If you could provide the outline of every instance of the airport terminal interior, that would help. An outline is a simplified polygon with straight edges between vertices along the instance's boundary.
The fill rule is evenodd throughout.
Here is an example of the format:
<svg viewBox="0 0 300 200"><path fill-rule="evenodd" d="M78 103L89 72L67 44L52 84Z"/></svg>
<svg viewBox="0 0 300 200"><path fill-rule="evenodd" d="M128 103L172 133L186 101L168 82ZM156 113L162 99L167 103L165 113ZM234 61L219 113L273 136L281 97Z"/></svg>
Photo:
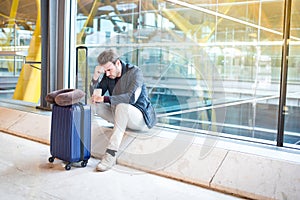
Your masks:
<svg viewBox="0 0 300 200"><path fill-rule="evenodd" d="M0 164L0 199L113 199L201 199L210 200L257 199L300 200L300 4L297 0L67 0L1 0L0 5ZM95 114L89 89L99 53L108 48L117 49L122 61L138 66L142 71L150 100L157 114L157 123L148 133L126 130L117 159L117 165L107 172L96 172L95 167L105 152L113 124L107 122ZM53 91L68 88L78 88L86 93L82 101L92 108L91 137L91 156L85 168L74 165L67 171L63 160L55 159L54 163L49 163L52 107L45 99L46 95Z"/></svg>

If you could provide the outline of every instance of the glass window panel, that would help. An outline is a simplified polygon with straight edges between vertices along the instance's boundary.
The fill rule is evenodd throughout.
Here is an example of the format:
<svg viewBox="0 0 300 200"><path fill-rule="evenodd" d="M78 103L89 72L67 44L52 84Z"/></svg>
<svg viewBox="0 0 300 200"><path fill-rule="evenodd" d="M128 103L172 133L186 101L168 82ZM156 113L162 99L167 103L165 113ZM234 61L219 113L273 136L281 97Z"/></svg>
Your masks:
<svg viewBox="0 0 300 200"><path fill-rule="evenodd" d="M298 42L299 41L300 35L300 30L299 25L300 17L299 10L300 2L296 0L293 0L292 3L292 8L291 25L291 32L292 40L295 40L295 39L296 37ZM295 37L294 39L293 37L294 37Z"/></svg>
<svg viewBox="0 0 300 200"><path fill-rule="evenodd" d="M284 0L281 0L277 1L262 1L260 2L261 16L260 22L261 26L282 33L283 22L284 4Z"/></svg>
<svg viewBox="0 0 300 200"><path fill-rule="evenodd" d="M284 145L292 146L299 148L300 142L300 123L299 125L300 117L300 109L299 105L300 99L299 90L300 92L299 84L300 78L300 55L299 57L300 49L300 35L299 10L300 2L294 0L292 1L291 24L291 38L289 54L288 62L287 95L286 99L287 113L285 116L284 139Z"/></svg>
<svg viewBox="0 0 300 200"><path fill-rule="evenodd" d="M93 71L98 54L105 48L113 47L118 49L123 59L139 66L143 71L151 99L159 115L159 126L169 126L173 128L186 129L194 132L219 134L224 136L265 142L275 144L277 135L277 126L282 46L283 12L284 1L258 1L246 0L234 1L226 0L166 1L142 1L128 0L121 3L98 3L95 13L92 19L93 23L88 23L93 31L85 31L86 37L83 43L89 46L89 56L91 72ZM295 67L290 72L288 76L291 81L298 81L297 58L293 62ZM292 33L296 38L298 31L298 15L293 15ZM289 116L288 131L295 130L295 126L292 121L293 117ZM89 16L82 14L83 8L79 7L80 16ZM294 47L293 54L297 55L298 49ZM85 22L80 22L83 30ZM91 5L84 10L92 9Z"/></svg>
<svg viewBox="0 0 300 200"><path fill-rule="evenodd" d="M34 103L38 103L40 96L40 71L41 67L40 63L41 59L41 43L40 16L38 16L40 7L36 1L16 1L13 5L13 1L0 1L0 79L0 99L15 99Z"/></svg>

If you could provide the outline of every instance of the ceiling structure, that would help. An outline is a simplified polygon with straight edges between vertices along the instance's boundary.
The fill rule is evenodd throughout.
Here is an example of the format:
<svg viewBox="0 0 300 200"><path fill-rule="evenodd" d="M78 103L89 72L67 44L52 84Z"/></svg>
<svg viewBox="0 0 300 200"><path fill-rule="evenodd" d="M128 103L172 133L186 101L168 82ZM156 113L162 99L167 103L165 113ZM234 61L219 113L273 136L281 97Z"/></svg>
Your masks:
<svg viewBox="0 0 300 200"><path fill-rule="evenodd" d="M37 16L37 8L36 1L32 0L19 0L18 3L16 13L16 20L25 21L35 21ZM13 0L1 0L0 3L0 22L2 22L2 23L9 20L10 18L11 13L11 9L13 2Z"/></svg>
<svg viewBox="0 0 300 200"><path fill-rule="evenodd" d="M232 19L244 20L251 23L257 24L258 22L257 16L252 15L258 13L259 5L261 6L261 11L262 19L260 23L261 26L280 32L282 31L283 15L283 0L265 1L267 0L257 1L237 0L234 2L225 0L216 4L216 0L190 0L181 2L192 5L196 5L203 9L214 10L218 7L218 12L227 16L232 17ZM153 1L150 0L142 1L142 5L139 5L139 0L126 1L122 0L99 0L94 3L94 0L77 0L78 4L78 13L85 15L89 15L93 5L97 8L93 14L95 16L107 15L112 12L123 15L122 20L131 23L133 19L132 16L126 18L126 13L137 12L140 6L144 10L155 10L161 4L167 3L168 5L172 5L173 0L161 1L157 0ZM32 0L1 0L0 5L0 25L8 22L10 18L13 18L12 5L17 2L16 14L14 20L20 23L23 22L30 23L35 21L37 17L37 9L36 1ZM181 17L186 20L186 23L197 26L205 20L209 20L208 14L200 11L194 11L185 12L180 10L176 11L176 15ZM290 35L300 38L299 22L300 20L300 1L293 0L292 5L292 14L293 16L291 24L292 29ZM126 4L127 1L132 7L132 9L126 9L121 6ZM176 19L169 18L175 15L169 15L165 13L161 13L171 21ZM226 19L226 26L231 24L234 26L235 22ZM244 18L246 10L248 10L248 19ZM195 12L199 21L195 21ZM222 23L220 23L218 29L222 29ZM176 9L175 3L173 4L175 9Z"/></svg>

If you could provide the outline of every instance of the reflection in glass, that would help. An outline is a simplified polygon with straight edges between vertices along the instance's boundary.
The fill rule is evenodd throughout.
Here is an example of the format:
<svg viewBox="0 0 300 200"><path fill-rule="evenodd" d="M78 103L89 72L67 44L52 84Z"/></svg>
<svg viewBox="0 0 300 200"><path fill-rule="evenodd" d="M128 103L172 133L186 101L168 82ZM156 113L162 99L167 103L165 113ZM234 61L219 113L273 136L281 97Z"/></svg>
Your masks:
<svg viewBox="0 0 300 200"><path fill-rule="evenodd" d="M143 71L153 103L156 107L159 117L160 126L183 129L199 133L210 133L228 137L239 138L276 144L281 59L282 53L283 1L241 1L229 2L224 0L214 1L145 1L128 0L121 3L115 2L108 4L103 2L96 4L92 2L78 8L78 34L81 38L79 44L86 44L89 48L89 60L91 72L96 63L96 56L105 48L117 48L125 60L140 66ZM290 107L290 114L287 118L285 142L291 144L298 144L300 128L297 124L299 106L296 92L299 88L299 47L299 16L294 14L292 18L291 38L297 42L292 47L289 70L289 93L287 101ZM292 13L297 13L296 9L298 2L294 2Z"/></svg>

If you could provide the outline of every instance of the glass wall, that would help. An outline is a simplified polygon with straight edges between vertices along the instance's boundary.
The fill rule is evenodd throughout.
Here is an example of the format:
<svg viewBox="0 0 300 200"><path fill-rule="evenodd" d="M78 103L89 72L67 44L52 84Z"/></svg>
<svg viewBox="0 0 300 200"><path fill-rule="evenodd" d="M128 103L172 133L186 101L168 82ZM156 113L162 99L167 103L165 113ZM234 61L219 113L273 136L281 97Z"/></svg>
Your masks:
<svg viewBox="0 0 300 200"><path fill-rule="evenodd" d="M89 50L89 74L91 79L98 54L105 48L116 48L122 56L123 60L138 65L143 71L150 96L159 116L159 126L185 130L201 134L210 134L233 138L276 144L277 136L281 70L284 11L284 0L237 0L233 1L225 0L121 0L96 1L92 0L77 0L77 45L87 46ZM40 0L3 0L0 4L0 98L21 100L38 103L40 96L40 61L41 57L40 12ZM284 129L284 146L298 147L300 139L299 108L300 46L299 1L292 0L287 82Z"/></svg>
<svg viewBox="0 0 300 200"><path fill-rule="evenodd" d="M300 2L294 0L292 2L291 21L291 25L290 23L291 28L290 32L291 38L289 52L288 62L287 85L287 95L286 102L287 110L285 119L284 136L283 141L286 143L292 143L300 146L299 131L299 123L300 115L299 108L300 104L299 100L300 96L299 92L300 72L300 28L299 30L300 24L300 15L299 10ZM291 137L294 142L289 142Z"/></svg>
<svg viewBox="0 0 300 200"><path fill-rule="evenodd" d="M41 45L40 22L40 0L33 1L31 0L2 0L0 3L0 99L12 99L38 103L40 96L40 75Z"/></svg>
<svg viewBox="0 0 300 200"><path fill-rule="evenodd" d="M104 1L78 0L78 44L85 44L89 49L89 65L91 75L97 63L96 58L103 49L112 47L117 48L123 59L137 65L143 70L146 82L151 99L159 115L159 126L188 130L197 133L211 134L234 138L250 140L266 143L276 144L277 135L282 49L284 5L284 0L265 1L239 0L234 1L222 0L188 0L184 1L166 0L150 0ZM290 112L286 117L284 142L296 148L299 143L300 136L299 113L299 67L300 62L298 54L300 53L299 14L297 10L299 2L293 0L292 11L291 44L289 62L287 106Z"/></svg>

